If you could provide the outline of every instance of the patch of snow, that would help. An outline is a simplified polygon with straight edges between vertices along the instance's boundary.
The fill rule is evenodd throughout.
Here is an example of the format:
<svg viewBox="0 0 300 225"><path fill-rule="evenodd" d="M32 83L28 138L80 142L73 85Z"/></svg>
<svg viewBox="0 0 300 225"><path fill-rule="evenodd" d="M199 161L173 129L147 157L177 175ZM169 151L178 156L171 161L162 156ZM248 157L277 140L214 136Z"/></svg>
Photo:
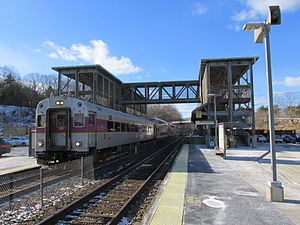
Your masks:
<svg viewBox="0 0 300 225"><path fill-rule="evenodd" d="M224 202L216 199L216 196L210 196L209 199L207 199L203 200L203 203L210 207L215 208L222 208L222 209L226 208L226 206Z"/></svg>
<svg viewBox="0 0 300 225"><path fill-rule="evenodd" d="M0 105L0 126L1 128L7 126L25 126L30 127L35 126L35 109L27 107L9 106L4 105Z"/></svg>

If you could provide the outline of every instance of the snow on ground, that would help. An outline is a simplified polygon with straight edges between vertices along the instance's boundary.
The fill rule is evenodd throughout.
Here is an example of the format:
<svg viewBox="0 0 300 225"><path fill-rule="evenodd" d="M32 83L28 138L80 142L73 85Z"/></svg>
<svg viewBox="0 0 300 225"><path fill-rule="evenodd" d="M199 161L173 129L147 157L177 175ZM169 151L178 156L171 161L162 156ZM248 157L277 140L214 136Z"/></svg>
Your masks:
<svg viewBox="0 0 300 225"><path fill-rule="evenodd" d="M25 107L12 106L0 105L0 128L6 126L34 126L35 124L35 111L33 108Z"/></svg>

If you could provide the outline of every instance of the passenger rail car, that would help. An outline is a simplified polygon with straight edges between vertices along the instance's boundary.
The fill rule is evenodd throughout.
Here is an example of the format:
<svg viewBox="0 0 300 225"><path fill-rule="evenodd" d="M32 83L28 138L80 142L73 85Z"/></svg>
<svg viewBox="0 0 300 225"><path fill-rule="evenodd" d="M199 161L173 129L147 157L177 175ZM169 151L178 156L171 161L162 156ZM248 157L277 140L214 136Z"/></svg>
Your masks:
<svg viewBox="0 0 300 225"><path fill-rule="evenodd" d="M37 105L36 116L36 155L37 159L49 161L52 160L65 161L87 155L96 153L98 150L150 140L157 138L163 138L176 133L175 128L165 121L158 119L148 119L128 114L98 105L82 101L82 100L70 97L54 97L43 100Z"/></svg>

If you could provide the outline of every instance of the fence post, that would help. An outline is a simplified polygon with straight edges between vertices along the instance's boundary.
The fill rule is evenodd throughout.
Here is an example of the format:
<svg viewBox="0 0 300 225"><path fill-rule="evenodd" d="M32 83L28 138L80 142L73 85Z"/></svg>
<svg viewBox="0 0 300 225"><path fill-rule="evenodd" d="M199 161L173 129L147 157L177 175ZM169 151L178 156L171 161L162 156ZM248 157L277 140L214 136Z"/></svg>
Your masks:
<svg viewBox="0 0 300 225"><path fill-rule="evenodd" d="M84 179L83 181L84 175L84 157L81 157L81 185L84 186Z"/></svg>
<svg viewBox="0 0 300 225"><path fill-rule="evenodd" d="M13 205L12 207L14 197L13 196L14 184L14 180L13 173L11 173L10 176L9 191L9 199L10 211L13 212Z"/></svg>
<svg viewBox="0 0 300 225"><path fill-rule="evenodd" d="M41 199L41 208L43 208L43 170L41 166L40 171L40 185Z"/></svg>

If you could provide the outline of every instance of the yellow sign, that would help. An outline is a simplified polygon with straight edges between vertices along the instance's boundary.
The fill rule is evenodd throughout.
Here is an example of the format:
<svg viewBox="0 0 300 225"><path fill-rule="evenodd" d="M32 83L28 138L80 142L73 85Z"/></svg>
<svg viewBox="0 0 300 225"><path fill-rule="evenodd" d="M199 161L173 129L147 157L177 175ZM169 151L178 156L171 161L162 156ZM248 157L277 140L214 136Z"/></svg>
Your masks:
<svg viewBox="0 0 300 225"><path fill-rule="evenodd" d="M196 111L196 117L197 119L202 118L202 111Z"/></svg>

